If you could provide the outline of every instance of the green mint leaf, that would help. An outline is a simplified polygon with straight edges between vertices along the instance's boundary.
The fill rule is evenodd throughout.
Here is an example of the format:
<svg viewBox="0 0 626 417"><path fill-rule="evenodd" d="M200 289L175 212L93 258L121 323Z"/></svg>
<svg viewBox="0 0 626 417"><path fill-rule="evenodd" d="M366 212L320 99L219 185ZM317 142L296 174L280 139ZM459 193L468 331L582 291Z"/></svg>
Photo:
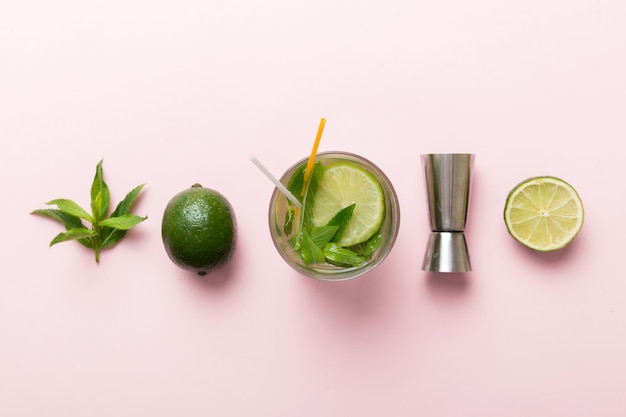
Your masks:
<svg viewBox="0 0 626 417"><path fill-rule="evenodd" d="M294 249L299 250L300 248L300 242L302 234L301 231L312 226L312 212L313 196L315 193L319 179L323 173L323 167L320 162L314 164L302 201L302 207L300 216L299 227L300 232L297 232L295 236ZM301 191L294 190L299 196ZM304 181L304 171L301 172L303 176L302 181Z"/></svg>
<svg viewBox="0 0 626 417"><path fill-rule="evenodd" d="M336 266L343 267L353 267L361 265L363 263L364 259L356 253L348 249L342 247L334 243L329 243L324 247L323 252L324 257L327 262Z"/></svg>
<svg viewBox="0 0 626 417"><path fill-rule="evenodd" d="M132 205L137 198L141 190L144 188L145 184L141 184L130 191L120 203L116 207L111 217L114 217L125 214L129 214Z"/></svg>
<svg viewBox="0 0 626 417"><path fill-rule="evenodd" d="M300 167L290 179L287 185L287 189L296 197L298 201L302 202L302 196L301 194L304 182L304 168ZM296 209L291 201L287 200L289 207L285 216L285 220L283 230L286 236L291 234L293 230L293 223L295 219L296 215ZM298 239L296 236L296 240Z"/></svg>
<svg viewBox="0 0 626 417"><path fill-rule="evenodd" d="M302 245L301 241L303 236L302 230L303 231L312 227L312 212L314 196L316 192L319 181L323 174L323 165L318 161L313 166L305 192L304 198L302 201L302 209L300 217L300 232L296 233L293 245L295 250L300 250Z"/></svg>
<svg viewBox="0 0 626 417"><path fill-rule="evenodd" d="M109 230L105 236L101 231L101 248L109 247L119 242L126 234L128 230L148 217L141 217L130 214L120 216L110 218L102 221L101 224L110 224L101 230ZM110 227L112 223L115 223L124 228L116 228ZM127 216L132 216L135 220L123 220Z"/></svg>
<svg viewBox="0 0 626 417"><path fill-rule="evenodd" d="M323 166L320 162L316 162L313 167L307 186L302 204L301 228L310 228L312 225L312 214L314 201L314 197L316 193L319 181L323 174Z"/></svg>
<svg viewBox="0 0 626 417"><path fill-rule="evenodd" d="M74 228L84 227L79 217L74 216L57 209L37 209L30 213L33 214L38 215L49 218L56 221L64 225L67 229Z"/></svg>
<svg viewBox="0 0 626 417"><path fill-rule="evenodd" d="M76 203L71 200L65 199L55 199L45 204L49 205L56 205L60 211L80 218L88 221L93 224L94 221L91 215L89 214L82 208Z"/></svg>
<svg viewBox="0 0 626 417"><path fill-rule="evenodd" d="M320 248L322 248L328 243L332 240L340 226L334 226L332 225L330 226L312 227L310 231L310 236L314 243Z"/></svg>
<svg viewBox="0 0 626 417"><path fill-rule="evenodd" d="M98 224L99 220L104 217L106 217L106 213L102 214L103 200L103 196L102 192L99 192L91 202L92 216L94 220L94 224Z"/></svg>
<svg viewBox="0 0 626 417"><path fill-rule="evenodd" d="M293 224L295 216L295 209L291 206L287 211L286 215L285 216L285 220L283 230L285 235L288 236L290 235L293 229Z"/></svg>
<svg viewBox="0 0 626 417"><path fill-rule="evenodd" d="M303 198L302 195L302 190L304 186L304 181L305 165L298 169L292 177L287 185L287 189L298 199L301 203ZM293 203L289 202L290 206Z"/></svg>
<svg viewBox="0 0 626 417"><path fill-rule="evenodd" d="M364 257L365 259L369 259L376 251L380 247L382 240L382 234L380 230L365 242L349 247L353 251Z"/></svg>
<svg viewBox="0 0 626 417"><path fill-rule="evenodd" d="M117 217L125 214L129 214L132 206L142 189L144 188L145 184L141 184L129 192L122 201L119 202L110 217ZM100 232L102 247L108 247L120 241L126 235L126 230L122 230L109 227L102 227Z"/></svg>
<svg viewBox="0 0 626 417"><path fill-rule="evenodd" d="M67 230L71 229L86 228L78 217L68 214L57 209L37 209L39 210L34 210L31 214L39 215L59 222L63 224ZM78 238L80 239L75 239L84 246L88 248L93 248L93 245L90 239Z"/></svg>
<svg viewBox="0 0 626 417"><path fill-rule="evenodd" d="M99 224L100 226L109 227L119 230L128 230L147 219L147 217L141 217L136 215L130 214L125 214L123 215L109 218L101 220Z"/></svg>
<svg viewBox="0 0 626 417"><path fill-rule="evenodd" d="M122 230L110 228L108 228L110 231L107 235L102 241L101 243L101 247L104 248L112 246L117 243L126 235L127 231L128 230Z"/></svg>
<svg viewBox="0 0 626 417"><path fill-rule="evenodd" d="M322 251L316 244L311 237L307 229L301 229L300 250L303 260L306 265L324 262L324 255Z"/></svg>
<svg viewBox="0 0 626 417"><path fill-rule="evenodd" d="M340 239L348 223L352 217L355 207L355 202L339 211L328 223L329 226L337 226L338 228L335 234L331 240L336 242Z"/></svg>
<svg viewBox="0 0 626 417"><path fill-rule="evenodd" d="M102 165L102 160L97 164L96 173L93 180L91 190L91 204L92 214L95 223L98 223L100 219L106 217L110 206L110 192L108 187L104 180Z"/></svg>
<svg viewBox="0 0 626 417"><path fill-rule="evenodd" d="M50 246L63 242L73 240L77 240L81 239L90 238L98 234L93 230L87 229L82 227L78 228L70 229L65 232L59 234L50 242Z"/></svg>

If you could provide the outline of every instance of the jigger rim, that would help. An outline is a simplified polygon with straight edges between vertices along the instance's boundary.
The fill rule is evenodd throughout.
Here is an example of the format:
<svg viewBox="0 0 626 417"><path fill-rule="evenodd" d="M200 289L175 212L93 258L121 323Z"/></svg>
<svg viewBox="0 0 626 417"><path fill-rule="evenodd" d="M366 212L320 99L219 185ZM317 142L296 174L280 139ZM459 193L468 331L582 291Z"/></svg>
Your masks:
<svg viewBox="0 0 626 417"><path fill-rule="evenodd" d="M464 152L455 152L449 153L451 152L447 153L424 153L420 154L421 157L440 156L466 156L475 157L476 153Z"/></svg>

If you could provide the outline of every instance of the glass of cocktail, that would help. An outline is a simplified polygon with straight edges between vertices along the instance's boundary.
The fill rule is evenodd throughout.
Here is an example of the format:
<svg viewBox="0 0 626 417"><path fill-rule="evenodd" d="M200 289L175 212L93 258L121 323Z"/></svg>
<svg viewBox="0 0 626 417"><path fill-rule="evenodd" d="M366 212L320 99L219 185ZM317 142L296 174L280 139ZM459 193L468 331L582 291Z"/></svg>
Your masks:
<svg viewBox="0 0 626 417"><path fill-rule="evenodd" d="M323 280L336 281L357 277L371 270L382 262L393 248L399 228L400 213L397 195L388 177L372 162L356 154L336 151L318 153L315 157L315 163L307 169L308 158L304 158L289 168L279 180L291 193L291 199L277 188L273 192L269 207L269 223L271 238L281 257L295 270L307 276Z"/></svg>

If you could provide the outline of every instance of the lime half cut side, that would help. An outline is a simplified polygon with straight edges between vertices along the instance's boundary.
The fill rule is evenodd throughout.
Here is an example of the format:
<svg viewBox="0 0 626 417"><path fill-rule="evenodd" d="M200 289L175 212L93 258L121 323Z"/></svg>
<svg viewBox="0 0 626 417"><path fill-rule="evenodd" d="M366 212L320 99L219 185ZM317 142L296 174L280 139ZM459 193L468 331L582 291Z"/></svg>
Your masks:
<svg viewBox="0 0 626 417"><path fill-rule="evenodd" d="M568 183L558 178L550 176L542 176L528 179L517 185L509 194L506 201L504 212L504 220L508 231L515 240L532 249L544 252L563 248L571 242L582 228L584 217L584 210L582 201L575 189Z"/></svg>
<svg viewBox="0 0 626 417"><path fill-rule="evenodd" d="M324 169L323 175L320 179L314 198L312 213L312 221L315 226L324 226L342 209L354 203L355 207L353 214L337 244L343 247L355 245L366 241L374 235L380 228L385 215L385 202L383 190L379 181L367 170L349 162L342 162L329 163Z"/></svg>

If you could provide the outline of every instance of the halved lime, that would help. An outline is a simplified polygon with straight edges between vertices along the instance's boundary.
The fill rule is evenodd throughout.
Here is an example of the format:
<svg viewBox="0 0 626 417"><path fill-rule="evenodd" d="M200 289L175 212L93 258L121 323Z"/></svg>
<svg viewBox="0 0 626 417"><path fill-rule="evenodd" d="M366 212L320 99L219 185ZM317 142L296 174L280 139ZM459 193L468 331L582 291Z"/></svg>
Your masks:
<svg viewBox="0 0 626 417"><path fill-rule="evenodd" d="M575 237L582 228L584 217L584 210L582 201L575 189L568 183L558 178L549 176L542 176L528 179L517 185L509 194L506 201L504 212L504 220L507 228L512 237L527 247L539 251L550 251L560 249L568 245Z"/></svg>
<svg viewBox="0 0 626 417"><path fill-rule="evenodd" d="M315 226L324 226L342 209L354 203L355 207L353 214L337 244L343 247L347 247L366 241L380 229L385 213L385 203L383 190L378 180L367 170L352 163L343 161L329 164L324 169L323 175L320 179L313 201L312 221Z"/></svg>

